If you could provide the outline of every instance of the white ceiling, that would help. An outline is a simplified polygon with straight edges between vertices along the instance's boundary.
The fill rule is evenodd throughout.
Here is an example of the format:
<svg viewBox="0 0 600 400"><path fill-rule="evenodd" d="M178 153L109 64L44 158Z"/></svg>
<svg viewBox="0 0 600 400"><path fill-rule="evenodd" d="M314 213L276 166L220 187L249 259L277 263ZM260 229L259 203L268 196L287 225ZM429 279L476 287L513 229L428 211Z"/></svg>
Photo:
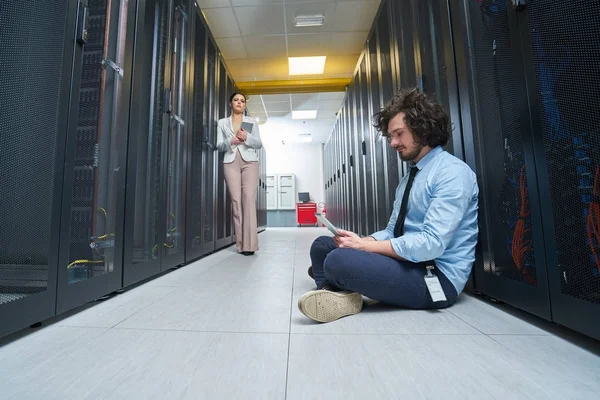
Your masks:
<svg viewBox="0 0 600 400"><path fill-rule="evenodd" d="M351 77L380 3L380 0L323 0L319 1L293 0L196 0L204 13L211 31L235 80L239 82L271 80L289 80L288 57L319 56L327 56L324 75L292 76L291 79L322 78L340 78ZM321 14L325 16L324 26L298 28L294 26L295 16L300 15Z"/></svg>
<svg viewBox="0 0 600 400"><path fill-rule="evenodd" d="M231 74L236 82L301 79L348 78L352 76L381 0L323 0L319 1L293 0L197 0ZM326 142L335 123L335 114L341 107L344 97L343 93L294 94L251 96L248 102L248 108L252 115L259 118L268 130L269 121L275 119L274 126L281 130L284 122L290 128L285 130L312 134L313 142ZM327 56L324 73L320 75L289 76L288 57L301 57L305 56ZM322 27L294 27L296 15L310 15L322 13L326 19ZM291 110L318 110L317 120L296 121L291 118Z"/></svg>
<svg viewBox="0 0 600 400"><path fill-rule="evenodd" d="M287 137L291 134L312 134L313 143L325 143L336 121L336 113L340 110L345 96L345 92L334 92L332 93L296 94L262 95L249 96L247 106L252 116L260 118L261 123L266 122L265 126L261 126L261 131L269 131L271 127L277 127L278 130L286 130L280 133L281 137ZM297 110L317 110L317 119L292 120L292 112ZM280 134L276 130L273 134Z"/></svg>

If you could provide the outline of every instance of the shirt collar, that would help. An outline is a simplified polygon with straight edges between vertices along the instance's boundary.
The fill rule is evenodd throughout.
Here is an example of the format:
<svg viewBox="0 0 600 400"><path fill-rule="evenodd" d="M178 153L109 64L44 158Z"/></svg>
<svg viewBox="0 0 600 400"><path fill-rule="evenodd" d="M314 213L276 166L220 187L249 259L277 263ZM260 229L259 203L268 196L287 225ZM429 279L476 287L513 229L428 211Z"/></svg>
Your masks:
<svg viewBox="0 0 600 400"><path fill-rule="evenodd" d="M410 163L410 167L415 166L420 170L421 170L438 155L442 153L445 150L440 146L436 146L436 147L429 151L416 165L412 162Z"/></svg>

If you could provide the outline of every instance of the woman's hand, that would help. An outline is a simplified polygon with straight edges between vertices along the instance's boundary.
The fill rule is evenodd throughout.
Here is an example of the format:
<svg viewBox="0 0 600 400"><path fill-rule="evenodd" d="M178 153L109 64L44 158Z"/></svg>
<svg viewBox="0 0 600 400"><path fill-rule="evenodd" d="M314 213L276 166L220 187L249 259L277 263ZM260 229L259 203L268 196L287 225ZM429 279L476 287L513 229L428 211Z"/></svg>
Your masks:
<svg viewBox="0 0 600 400"><path fill-rule="evenodd" d="M338 229L338 236L334 237L334 242L338 248L351 248L359 250L363 250L364 241L361 237L354 233L349 231Z"/></svg>
<svg viewBox="0 0 600 400"><path fill-rule="evenodd" d="M242 128L237 132L236 137L242 142L244 142L247 138L247 131L244 129Z"/></svg>
<svg viewBox="0 0 600 400"><path fill-rule="evenodd" d="M231 139L231 145L237 145L243 142L236 136L233 136Z"/></svg>

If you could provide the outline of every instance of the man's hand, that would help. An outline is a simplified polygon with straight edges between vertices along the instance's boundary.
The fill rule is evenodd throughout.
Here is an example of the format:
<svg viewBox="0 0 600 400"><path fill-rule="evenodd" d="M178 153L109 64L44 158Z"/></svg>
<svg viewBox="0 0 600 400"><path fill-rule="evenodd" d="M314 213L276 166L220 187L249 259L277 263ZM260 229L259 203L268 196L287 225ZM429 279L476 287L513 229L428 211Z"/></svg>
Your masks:
<svg viewBox="0 0 600 400"><path fill-rule="evenodd" d="M244 142L247 138L247 131L242 128L237 132L236 137L242 142Z"/></svg>
<svg viewBox="0 0 600 400"><path fill-rule="evenodd" d="M338 229L338 236L334 237L334 242L338 248L350 248L358 250L364 250L364 246L365 240L356 234L352 232Z"/></svg>
<svg viewBox="0 0 600 400"><path fill-rule="evenodd" d="M243 142L236 136L235 136L231 138L231 145L237 145Z"/></svg>

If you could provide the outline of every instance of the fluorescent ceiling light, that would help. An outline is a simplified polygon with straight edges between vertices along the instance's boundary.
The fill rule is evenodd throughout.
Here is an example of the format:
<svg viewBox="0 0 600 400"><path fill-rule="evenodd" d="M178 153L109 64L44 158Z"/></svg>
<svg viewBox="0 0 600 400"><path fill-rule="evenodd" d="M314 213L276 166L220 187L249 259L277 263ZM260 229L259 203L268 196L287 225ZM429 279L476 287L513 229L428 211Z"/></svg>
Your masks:
<svg viewBox="0 0 600 400"><path fill-rule="evenodd" d="M318 15L299 15L295 17L295 27L309 27L322 26L324 22L324 15L320 14Z"/></svg>
<svg viewBox="0 0 600 400"><path fill-rule="evenodd" d="M260 117L257 116L255 119L258 124L260 121Z"/></svg>
<svg viewBox="0 0 600 400"><path fill-rule="evenodd" d="M318 56L316 57L289 57L289 75L310 75L323 74L326 60L326 56Z"/></svg>
<svg viewBox="0 0 600 400"><path fill-rule="evenodd" d="M317 110L305 110L301 111L292 111L292 119L316 119L317 114Z"/></svg>
<svg viewBox="0 0 600 400"><path fill-rule="evenodd" d="M310 134L300 134L296 136L296 142L299 143L311 143L312 141L312 135Z"/></svg>

